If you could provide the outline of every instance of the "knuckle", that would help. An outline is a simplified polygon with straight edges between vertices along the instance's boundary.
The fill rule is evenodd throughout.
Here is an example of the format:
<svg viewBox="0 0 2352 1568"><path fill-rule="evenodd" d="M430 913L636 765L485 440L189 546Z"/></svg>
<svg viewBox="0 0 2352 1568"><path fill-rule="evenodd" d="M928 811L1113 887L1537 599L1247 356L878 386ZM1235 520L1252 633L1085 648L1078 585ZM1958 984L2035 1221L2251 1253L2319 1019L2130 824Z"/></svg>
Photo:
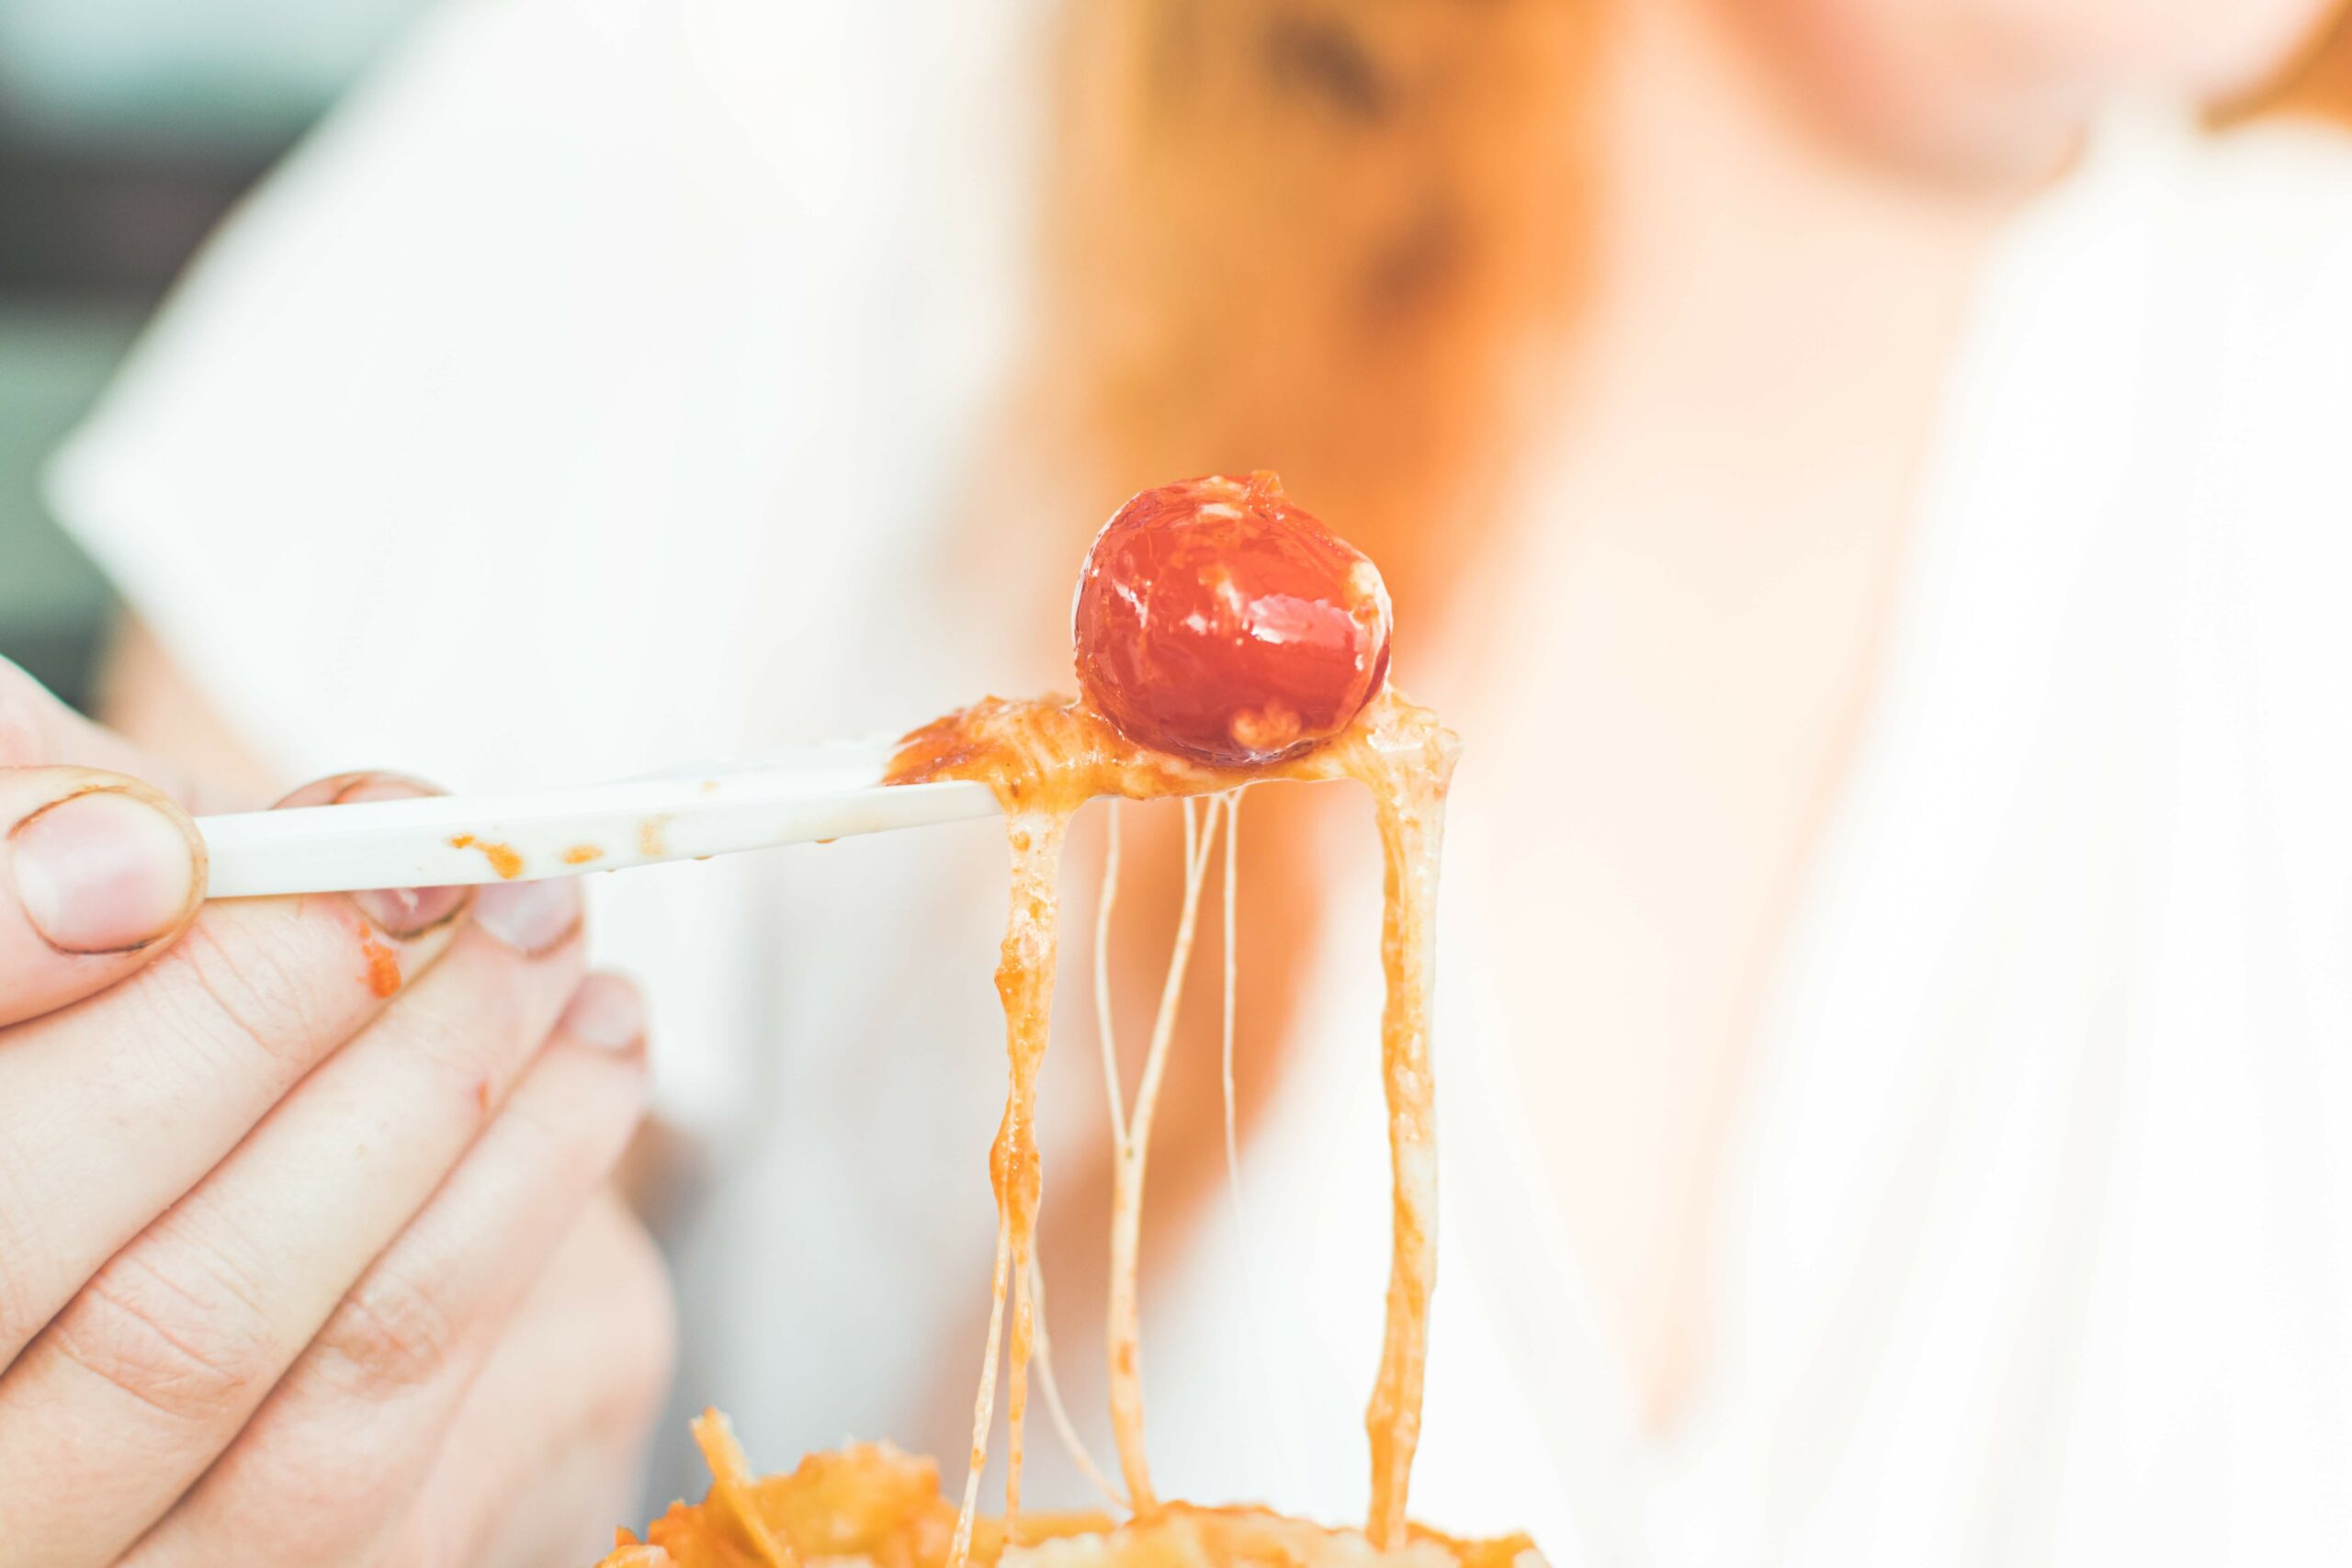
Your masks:
<svg viewBox="0 0 2352 1568"><path fill-rule="evenodd" d="M321 1359L315 1371L343 1392L373 1403L385 1403L430 1381L451 1359L458 1326L438 1294L425 1280L392 1263L373 1269L338 1307L313 1345Z"/></svg>
<svg viewBox="0 0 2352 1568"><path fill-rule="evenodd" d="M49 1329L59 1352L100 1380L175 1420L201 1424L236 1415L255 1404L274 1381L280 1357L266 1318L229 1268L204 1249L138 1244L103 1267Z"/></svg>
<svg viewBox="0 0 2352 1568"><path fill-rule="evenodd" d="M305 962L300 935L277 931L274 922L242 922L232 940L210 919L199 919L178 943L132 982L162 1014L167 1043L177 1048L192 1039L207 1043L233 1059L266 1061L298 1072L310 1066L327 1022L317 1001L317 977Z"/></svg>

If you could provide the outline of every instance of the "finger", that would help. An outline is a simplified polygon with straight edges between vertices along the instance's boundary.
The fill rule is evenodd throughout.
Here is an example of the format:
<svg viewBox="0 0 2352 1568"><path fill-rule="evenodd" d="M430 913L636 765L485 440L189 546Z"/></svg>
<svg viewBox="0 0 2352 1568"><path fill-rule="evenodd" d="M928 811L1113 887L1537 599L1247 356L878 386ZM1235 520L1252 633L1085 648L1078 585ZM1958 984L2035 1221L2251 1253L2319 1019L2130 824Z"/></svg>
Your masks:
<svg viewBox="0 0 2352 1568"><path fill-rule="evenodd" d="M193 919L201 900L206 864L202 841L186 813L152 787L129 777L71 767L0 768L0 1028L40 1016L112 986L146 963Z"/></svg>
<svg viewBox="0 0 2352 1568"><path fill-rule="evenodd" d="M583 1213L532 1291L464 1402L411 1522L414 1533L391 1560L500 1565L594 1562L609 1548L615 1527L630 1517L645 1439L668 1389L675 1347L674 1314L663 1267L650 1239L609 1188Z"/></svg>
<svg viewBox="0 0 2352 1568"><path fill-rule="evenodd" d="M581 979L580 894L560 881L487 888L448 953L367 1029L309 1076L196 1189L105 1264L0 1379L0 1518L28 1517L15 1544L36 1562L109 1561L167 1507L225 1448L357 1279L432 1196L542 1043ZM139 1465L90 1467L83 1456L97 1450L140 1454ZM70 1486L74 1509L39 1507Z"/></svg>
<svg viewBox="0 0 2352 1568"><path fill-rule="evenodd" d="M405 900L395 895L238 900L209 904L174 945L108 991L0 1032L0 1371L111 1256L195 1186L305 1074L364 1025L446 948L468 895L443 888ZM347 797L396 784L345 780L335 792Z"/></svg>
<svg viewBox="0 0 2352 1568"><path fill-rule="evenodd" d="M237 1568L307 1568L311 1563L381 1561L415 1505L460 1403L559 1239L604 1181L642 1110L645 1084L640 1013L627 983L600 976L582 987L564 1021L439 1193L371 1268L220 1460L123 1561L147 1568L216 1568L232 1556ZM609 1044L626 1033L639 1043Z"/></svg>

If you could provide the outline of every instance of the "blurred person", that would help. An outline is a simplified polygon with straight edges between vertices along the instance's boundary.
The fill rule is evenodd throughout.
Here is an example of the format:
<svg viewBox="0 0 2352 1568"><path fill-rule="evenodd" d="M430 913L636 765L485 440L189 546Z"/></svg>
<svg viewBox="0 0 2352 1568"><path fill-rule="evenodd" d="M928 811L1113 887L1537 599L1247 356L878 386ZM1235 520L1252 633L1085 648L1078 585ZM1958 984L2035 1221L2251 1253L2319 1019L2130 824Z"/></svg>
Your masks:
<svg viewBox="0 0 2352 1568"><path fill-rule="evenodd" d="M1437 4L1147 0L992 12L509 1L446 10L222 233L53 476L57 503L134 604L110 715L138 742L233 784L385 758L469 786L561 780L915 720L992 689L1066 681L1062 605L1088 532L1130 490L1186 473L1264 467L1387 569L1404 632L1399 677L1468 737L1448 886L1442 1096L1448 1226L1417 1513L1454 1529L1529 1526L1555 1562L2311 1562L2352 1552L2352 755L2340 442L2352 412L2352 149L2321 119L2221 110L2325 96L2344 23L2314 0ZM594 940L655 992L657 1100L711 1164L711 1187L671 1238L685 1325L683 1398L733 1406L758 1453L889 1431L948 1454L980 1339L997 1034L987 987L1001 847L977 829L637 874L593 887ZM1361 1499L1355 1415L1373 1364L1384 1241L1362 821L1321 792L1254 791L1244 813L1244 1202L1220 1204L1213 1010L1201 1007L1162 1127L1146 1379L1170 1486L1344 1517ZM1063 1044L1046 1210L1059 1371L1082 1385L1102 1227L1086 1053ZM1124 898L1123 970L1146 978L1169 911L1149 891Z"/></svg>

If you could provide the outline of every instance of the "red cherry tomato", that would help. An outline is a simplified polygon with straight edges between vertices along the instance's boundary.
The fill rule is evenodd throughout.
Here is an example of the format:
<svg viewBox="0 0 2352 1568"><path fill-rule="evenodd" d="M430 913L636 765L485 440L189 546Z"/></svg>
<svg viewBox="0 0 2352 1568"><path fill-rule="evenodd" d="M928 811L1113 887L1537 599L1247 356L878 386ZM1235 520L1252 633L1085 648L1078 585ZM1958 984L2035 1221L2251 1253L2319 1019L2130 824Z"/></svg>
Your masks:
<svg viewBox="0 0 2352 1568"><path fill-rule="evenodd" d="M1276 475L1262 471L1244 479L1211 476L1144 491L1121 508L1097 536L1084 564L1073 611L1078 676L1089 698L1130 740L1197 761L1228 767L1270 761L1305 750L1340 732L1383 687L1390 657L1391 608L1374 563L1284 497Z"/></svg>

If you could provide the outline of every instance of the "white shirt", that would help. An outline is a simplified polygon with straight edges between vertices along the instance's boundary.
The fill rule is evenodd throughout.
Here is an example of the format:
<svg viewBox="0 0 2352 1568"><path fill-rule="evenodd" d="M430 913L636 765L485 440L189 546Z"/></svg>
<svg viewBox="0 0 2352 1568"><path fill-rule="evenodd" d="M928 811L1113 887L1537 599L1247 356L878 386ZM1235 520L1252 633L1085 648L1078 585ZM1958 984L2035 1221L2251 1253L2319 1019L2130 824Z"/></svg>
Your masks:
<svg viewBox="0 0 2352 1568"><path fill-rule="evenodd" d="M2324 135L2278 130L2214 147L2162 120L2118 125L2088 169L2020 223L1985 280L1942 425L1876 709L1772 994L1716 1230L1698 1399L1665 1438L1649 1437L1551 1194L1479 958L1480 865L1494 850L1465 765L1449 851L1439 1056L1445 1226L1418 1509L1459 1529L1532 1528L1556 1563L2297 1562L2346 1560L2352 1548L2352 841L2341 804L2352 776L2351 506L2342 468L2352 414L2352 154ZM1170 1483L1215 1495L1279 1474L1352 1512L1365 1485L1353 1438L1375 1352L1385 1230L1374 956L1359 931L1309 1009L1335 1024L1251 1151L1248 1225L1219 1224L1151 1339L1157 1416L1184 1432L1218 1423Z"/></svg>
<svg viewBox="0 0 2352 1568"><path fill-rule="evenodd" d="M2352 566L2352 150L2327 133L2277 127L2208 141L2159 117L2127 127L2015 231L1986 279L1943 421L1877 708L1773 990L1724 1205L1699 1399L1668 1438L1645 1437L1547 1198L1479 959L1480 859L1498 840L1465 777L1449 863L1440 1062L1446 1226L1417 1514L1457 1530L1530 1527L1555 1562L2262 1562L2352 1560L2352 656L2338 608ZM922 719L989 687L989 608L928 570L1020 333L1040 30L907 5L831 7L500 0L448 9L229 226L52 474L59 508L230 718L290 774L386 758L465 787L582 776ZM970 1371L990 1227L983 1161L1002 1078L989 967L1002 847L976 827L596 881L598 947L653 987L663 1102L728 1150L717 1200L676 1249L689 1344L680 1403L729 1404L764 1460L906 1425ZM1385 1243L1368 942L1322 962L1303 1013L1318 1026L1246 1161L1247 1231L1216 1219L1147 1309L1154 1452L1174 1490L1355 1514Z"/></svg>

